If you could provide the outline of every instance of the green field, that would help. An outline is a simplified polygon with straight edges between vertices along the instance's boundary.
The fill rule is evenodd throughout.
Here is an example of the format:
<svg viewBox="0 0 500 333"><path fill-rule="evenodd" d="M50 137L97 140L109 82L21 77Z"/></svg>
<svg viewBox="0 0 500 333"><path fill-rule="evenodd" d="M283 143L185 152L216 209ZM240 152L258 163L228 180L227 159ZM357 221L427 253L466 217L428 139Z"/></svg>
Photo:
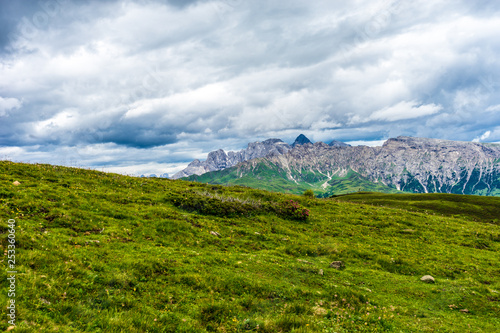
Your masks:
<svg viewBox="0 0 500 333"><path fill-rule="evenodd" d="M396 194L388 195L388 194L364 192L341 195L331 197L341 201L351 202L403 209L407 211L415 211L436 214L445 216L462 217L470 220L500 225L500 197L488 197L468 195L446 194Z"/></svg>
<svg viewBox="0 0 500 333"><path fill-rule="evenodd" d="M8 302L7 259L8 219L16 219L16 332L383 332L500 332L500 227L498 217L500 198L458 196L361 193L324 199L269 192L239 186L229 187L163 179L137 178L80 169L1 161L0 166L0 239L4 252L0 299L4 305ZM291 214L286 205L291 199L310 211L310 216L304 222ZM8 329L6 306L1 307L0 330ZM432 275L436 282L430 285L419 280L424 275ZM339 270L329 267L333 261L342 261L346 268Z"/></svg>

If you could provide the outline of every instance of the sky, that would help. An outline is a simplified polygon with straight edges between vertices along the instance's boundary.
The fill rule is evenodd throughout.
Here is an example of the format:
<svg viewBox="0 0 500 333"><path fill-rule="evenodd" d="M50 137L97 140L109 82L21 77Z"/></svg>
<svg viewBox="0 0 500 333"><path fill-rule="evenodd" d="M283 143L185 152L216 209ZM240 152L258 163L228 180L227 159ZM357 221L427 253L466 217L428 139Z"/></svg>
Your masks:
<svg viewBox="0 0 500 333"><path fill-rule="evenodd" d="M314 141L329 142L334 139L354 144L381 145L386 139L402 135L477 142L500 142L500 2L493 0L380 1L226 0L106 0L34 0L14 1L0 0L0 160L75 166L133 175L175 173L195 158L204 159L212 149L241 150L250 142L279 137L290 144L301 132Z"/></svg>

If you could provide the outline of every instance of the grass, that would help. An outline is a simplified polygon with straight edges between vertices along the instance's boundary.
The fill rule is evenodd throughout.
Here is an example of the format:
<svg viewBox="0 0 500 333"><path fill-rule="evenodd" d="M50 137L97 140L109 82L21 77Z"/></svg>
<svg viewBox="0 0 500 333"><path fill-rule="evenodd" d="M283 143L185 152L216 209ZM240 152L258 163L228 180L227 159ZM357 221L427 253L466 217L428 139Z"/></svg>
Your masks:
<svg viewBox="0 0 500 333"><path fill-rule="evenodd" d="M371 181L357 173L351 170L345 177L341 177L335 176L328 182L329 186L325 189L325 193L322 194L322 197L328 197L334 194L338 195L362 191L378 192L385 193L396 193L401 192L396 189L388 186L381 183L376 183Z"/></svg>
<svg viewBox="0 0 500 333"><path fill-rule="evenodd" d="M500 325L500 227L491 216L479 214L471 206L482 207L493 214L499 202L480 197L466 197L457 201L445 196L412 196L398 201L391 195L362 194L325 199L269 192L241 187L227 187L163 179L135 178L86 170L45 165L4 162L0 163L0 240L5 255L7 248L7 219L16 219L16 285L17 332L319 332L426 332L498 332ZM283 201L296 201L311 213L307 221L297 221L276 209ZM2 271L0 301L7 304L6 268ZM431 274L436 280L435 284L421 283L420 276ZM329 268L331 261L345 262L345 270ZM0 322L0 329L8 329L5 319ZM1 317L6 319L6 309L3 305ZM470 200L470 206L464 206L464 200Z"/></svg>
<svg viewBox="0 0 500 333"><path fill-rule="evenodd" d="M356 193L334 196L337 200L350 202L363 203L378 206L392 207L410 211L429 212L446 216L464 217L464 218L500 225L500 197L487 197L468 195L446 194L390 194L363 192L363 193Z"/></svg>

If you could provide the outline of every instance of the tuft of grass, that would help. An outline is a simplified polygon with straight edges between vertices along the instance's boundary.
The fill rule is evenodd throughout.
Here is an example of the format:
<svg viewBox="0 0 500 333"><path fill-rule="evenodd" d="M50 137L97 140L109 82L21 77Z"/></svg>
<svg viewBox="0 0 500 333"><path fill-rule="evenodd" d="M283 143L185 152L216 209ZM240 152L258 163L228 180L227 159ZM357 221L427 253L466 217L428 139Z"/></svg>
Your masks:
<svg viewBox="0 0 500 333"><path fill-rule="evenodd" d="M7 265L7 219L16 219L16 268L18 272L16 290L17 331L22 332L253 332L364 332L385 331L498 332L500 325L500 281L498 203L497 198L441 195L391 195L364 193L327 199L262 191L239 186L228 187L163 179L143 179L74 168L0 161L0 242ZM278 206L291 200L312 213L305 222L281 214ZM1 303L6 304L8 283L5 269L0 273ZM419 280L424 275L432 275L437 283L429 285ZM330 268L331 261L343 261L345 269ZM8 329L7 320L1 320L0 329ZM7 318L4 305L0 310L2 318Z"/></svg>

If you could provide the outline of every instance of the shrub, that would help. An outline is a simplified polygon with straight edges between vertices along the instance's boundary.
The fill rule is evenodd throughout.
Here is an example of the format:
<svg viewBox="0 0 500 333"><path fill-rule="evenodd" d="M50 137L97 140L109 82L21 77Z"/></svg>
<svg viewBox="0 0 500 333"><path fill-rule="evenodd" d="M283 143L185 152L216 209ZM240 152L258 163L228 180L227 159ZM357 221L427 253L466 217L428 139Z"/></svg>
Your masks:
<svg viewBox="0 0 500 333"><path fill-rule="evenodd" d="M309 190L304 191L303 196L308 198L312 198L311 199L315 198L315 196L314 191L309 189Z"/></svg>
<svg viewBox="0 0 500 333"><path fill-rule="evenodd" d="M278 214L282 217L289 219L301 221L306 221L310 214L309 210L304 208L298 203L292 200L288 200L281 203L278 208Z"/></svg>
<svg viewBox="0 0 500 333"><path fill-rule="evenodd" d="M201 214L223 217L233 217L245 215L246 216L253 215L259 212L259 207L254 204L247 202L243 202L236 200L227 200L229 199L215 196L209 196L198 193L191 192L187 192L182 196L172 196L165 198L165 201L171 201L175 206L188 211L195 211Z"/></svg>

